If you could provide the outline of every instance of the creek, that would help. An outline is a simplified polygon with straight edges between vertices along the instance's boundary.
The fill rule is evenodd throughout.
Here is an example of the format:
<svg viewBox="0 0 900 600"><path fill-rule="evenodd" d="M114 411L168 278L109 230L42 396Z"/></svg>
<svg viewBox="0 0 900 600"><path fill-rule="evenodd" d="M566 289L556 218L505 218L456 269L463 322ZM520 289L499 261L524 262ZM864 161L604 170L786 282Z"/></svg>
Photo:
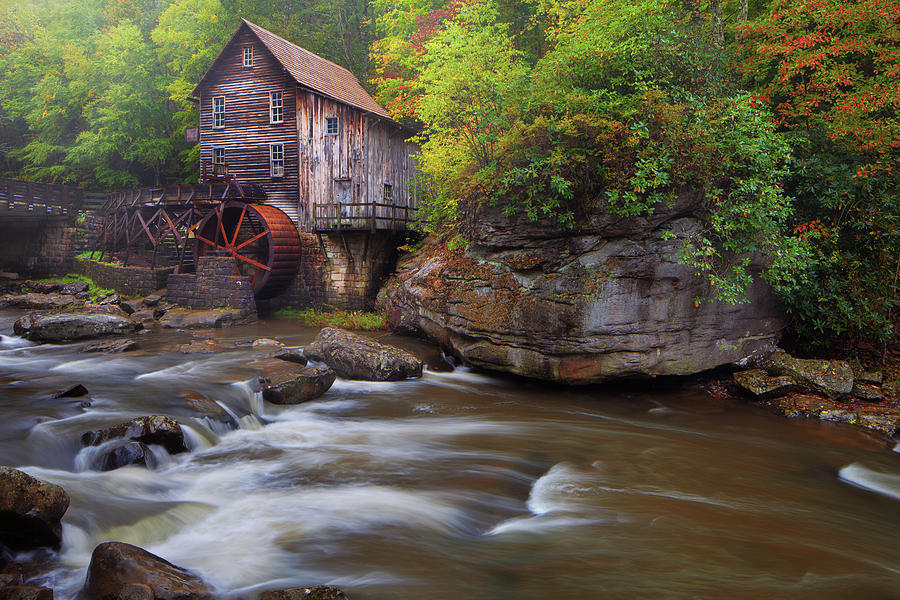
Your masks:
<svg viewBox="0 0 900 600"><path fill-rule="evenodd" d="M458 369L449 373L427 370L421 379L386 384L340 380L316 402L284 407L264 403L255 388L249 347L212 355L172 353L171 345L191 340L189 333L170 331L138 335L141 350L115 355L83 354L77 345L34 345L13 335L11 325L20 312L0 312L0 462L63 486L71 496L59 551L39 556L46 566L39 583L53 587L58 600L74 598L81 586L93 547L107 539L133 543L201 575L224 597L252 598L263 589L329 584L341 586L353 600L415 598L442 599L761 598L897 598L900 574L900 455L890 443L853 427L817 421L790 421L751 404L713 399L689 380L656 380L633 385L563 388ZM155 447L156 465L99 472L97 448L81 448L80 434L147 414L168 414L181 422L192 451L172 457ZM241 342L271 336L293 347L308 344L317 331L288 322L269 322L203 334ZM77 398L49 398L77 382L90 390L90 407ZM225 418L202 417L195 409L198 397L216 402ZM409 348L423 350L416 341L402 341Z"/></svg>

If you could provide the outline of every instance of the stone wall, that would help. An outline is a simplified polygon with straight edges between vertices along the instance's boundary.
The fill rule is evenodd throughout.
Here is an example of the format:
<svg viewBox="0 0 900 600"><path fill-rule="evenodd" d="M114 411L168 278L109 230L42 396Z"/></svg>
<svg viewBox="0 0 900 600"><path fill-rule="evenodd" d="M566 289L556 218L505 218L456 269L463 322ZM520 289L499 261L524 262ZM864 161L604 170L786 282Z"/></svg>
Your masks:
<svg viewBox="0 0 900 600"><path fill-rule="evenodd" d="M137 267L128 267L106 264L91 260L74 258L73 271L91 278L95 285L104 288L110 288L125 296L143 296L166 287L166 281L169 275L174 271L173 267L152 269Z"/></svg>
<svg viewBox="0 0 900 600"><path fill-rule="evenodd" d="M369 309L374 306L375 296L396 262L398 238L383 232L374 235L367 232L349 232L342 234L317 234L301 233L301 266L296 278L287 292L281 296L266 303L267 309L324 305L351 310Z"/></svg>
<svg viewBox="0 0 900 600"><path fill-rule="evenodd" d="M71 272L73 257L76 253L78 239L76 226L68 222L48 221L28 225L20 222L0 223L0 270L17 273L29 277L40 277Z"/></svg>
<svg viewBox="0 0 900 600"><path fill-rule="evenodd" d="M231 308L240 309L245 315L257 312L251 277L234 275L235 269L235 259L230 257L204 256L199 259L195 274L172 274L168 276L166 300L181 306L193 308Z"/></svg>

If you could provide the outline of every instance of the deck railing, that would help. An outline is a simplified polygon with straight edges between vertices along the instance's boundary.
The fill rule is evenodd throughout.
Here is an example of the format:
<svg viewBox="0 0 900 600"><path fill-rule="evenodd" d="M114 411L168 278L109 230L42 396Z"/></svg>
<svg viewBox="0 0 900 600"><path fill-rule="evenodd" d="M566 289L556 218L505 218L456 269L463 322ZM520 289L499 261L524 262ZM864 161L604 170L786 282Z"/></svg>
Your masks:
<svg viewBox="0 0 900 600"><path fill-rule="evenodd" d="M73 214L82 209L85 196L85 192L78 188L66 186L31 182L0 178L0 205L5 204L5 208L11 211L41 213L55 215L64 215Z"/></svg>
<svg viewBox="0 0 900 600"><path fill-rule="evenodd" d="M368 203L313 203L313 210L314 227L317 232L350 231L404 231L410 223L415 222L416 208L375 202Z"/></svg>

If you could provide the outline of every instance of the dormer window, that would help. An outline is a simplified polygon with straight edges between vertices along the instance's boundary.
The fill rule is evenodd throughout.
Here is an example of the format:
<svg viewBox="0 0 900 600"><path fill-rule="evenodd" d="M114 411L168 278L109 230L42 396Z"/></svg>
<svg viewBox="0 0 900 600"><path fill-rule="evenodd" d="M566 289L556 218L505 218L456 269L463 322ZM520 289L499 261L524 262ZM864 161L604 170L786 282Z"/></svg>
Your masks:
<svg viewBox="0 0 900 600"><path fill-rule="evenodd" d="M249 46L243 48L243 68L253 68L253 48Z"/></svg>
<svg viewBox="0 0 900 600"><path fill-rule="evenodd" d="M337 117L327 117L326 120L326 127L325 136L337 136L339 133L339 122Z"/></svg>
<svg viewBox="0 0 900 600"><path fill-rule="evenodd" d="M270 123L275 124L283 123L283 95L282 91L274 91L270 93Z"/></svg>
<svg viewBox="0 0 900 600"><path fill-rule="evenodd" d="M212 97L213 107L213 128L225 128L225 96Z"/></svg>

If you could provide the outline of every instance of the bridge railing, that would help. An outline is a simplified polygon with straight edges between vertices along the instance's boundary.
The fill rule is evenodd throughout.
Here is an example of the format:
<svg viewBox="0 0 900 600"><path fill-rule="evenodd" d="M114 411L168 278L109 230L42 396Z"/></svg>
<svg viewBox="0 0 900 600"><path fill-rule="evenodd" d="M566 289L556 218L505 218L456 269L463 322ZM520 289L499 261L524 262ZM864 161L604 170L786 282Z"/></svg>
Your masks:
<svg viewBox="0 0 900 600"><path fill-rule="evenodd" d="M31 182L0 178L0 204L5 204L8 210L35 212L43 212L53 214L69 214L82 210L84 201L84 190L68 186Z"/></svg>

